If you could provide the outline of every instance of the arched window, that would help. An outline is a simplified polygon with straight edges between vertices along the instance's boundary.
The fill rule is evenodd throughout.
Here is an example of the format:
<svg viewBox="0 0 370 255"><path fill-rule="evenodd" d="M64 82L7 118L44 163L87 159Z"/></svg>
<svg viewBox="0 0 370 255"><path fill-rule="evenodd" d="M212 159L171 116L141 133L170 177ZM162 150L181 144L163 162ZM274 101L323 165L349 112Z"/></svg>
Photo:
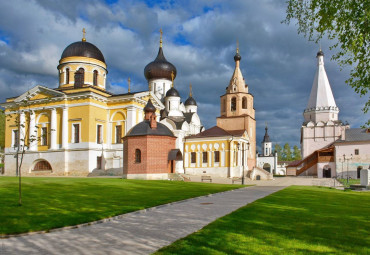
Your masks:
<svg viewBox="0 0 370 255"><path fill-rule="evenodd" d="M140 149L136 149L135 152L135 163L141 163L141 153Z"/></svg>
<svg viewBox="0 0 370 255"><path fill-rule="evenodd" d="M236 111L236 97L233 97L231 101L231 111Z"/></svg>
<svg viewBox="0 0 370 255"><path fill-rule="evenodd" d="M79 68L75 73L75 88L79 88L83 86L84 82L84 70L83 68Z"/></svg>
<svg viewBox="0 0 370 255"><path fill-rule="evenodd" d="M66 74L65 78L66 76L65 80L65 84L69 84L69 75L70 69L68 68L66 68L65 72L66 73L65 76Z"/></svg>
<svg viewBox="0 0 370 255"><path fill-rule="evenodd" d="M33 171L48 171L52 170L51 166L48 161L43 160L42 161L38 161L35 165Z"/></svg>
<svg viewBox="0 0 370 255"><path fill-rule="evenodd" d="M97 86L98 82L97 83L98 79L98 71L96 70L94 70L93 75L93 85L96 86Z"/></svg>
<svg viewBox="0 0 370 255"><path fill-rule="evenodd" d="M247 109L247 98L245 97L243 97L242 102L242 107L243 109Z"/></svg>

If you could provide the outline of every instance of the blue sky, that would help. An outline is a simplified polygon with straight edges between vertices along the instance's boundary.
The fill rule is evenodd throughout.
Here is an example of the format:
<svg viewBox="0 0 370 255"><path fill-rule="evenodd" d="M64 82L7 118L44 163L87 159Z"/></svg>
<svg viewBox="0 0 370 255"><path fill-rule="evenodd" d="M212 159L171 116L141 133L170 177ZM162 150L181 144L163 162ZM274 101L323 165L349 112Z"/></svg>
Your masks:
<svg viewBox="0 0 370 255"><path fill-rule="evenodd" d="M116 0L107 1L91 0L72 0L58 1L36 0L0 1L0 98L2 102L8 97L16 96L38 84L54 88L58 86L57 65L64 48L73 42L81 40L83 27L85 27L87 40L97 46L103 53L107 63L109 72L107 79L108 89L115 93L127 93L127 77L131 78L132 91L147 90L147 83L143 74L144 67L156 57L159 44L159 29L162 28L164 53L167 59L176 66L178 73L175 83L184 102L187 98L189 82L193 85L194 96L198 103L200 117L207 129L216 124L216 118L219 114L219 98L224 92L233 72L236 41L239 40L242 72L251 92L254 96L257 125L257 145L261 143L264 133L265 121L269 126L269 133L272 141L282 145L287 142L292 145L299 145L300 129L303 119L302 113L306 106L316 69L316 54L319 47L315 43L307 41L302 35L298 35L294 24L288 25L280 23L285 17L285 1L267 0L254 1L250 0L215 1L201 0L160 1ZM349 122L352 127L360 127L369 117L364 115L361 110L367 98L361 98L344 82L348 78L350 67L340 68L337 63L329 60L336 50L330 51L328 47L334 43L324 39L321 44L325 55L325 65L337 105L340 109L340 119Z"/></svg>

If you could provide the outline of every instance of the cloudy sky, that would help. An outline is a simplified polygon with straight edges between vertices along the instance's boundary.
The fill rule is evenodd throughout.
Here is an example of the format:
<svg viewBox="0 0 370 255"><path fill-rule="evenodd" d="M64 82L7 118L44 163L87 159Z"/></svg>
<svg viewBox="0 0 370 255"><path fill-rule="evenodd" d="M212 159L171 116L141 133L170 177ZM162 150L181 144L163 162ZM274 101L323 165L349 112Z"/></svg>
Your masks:
<svg viewBox="0 0 370 255"><path fill-rule="evenodd" d="M303 119L302 114L308 100L316 68L316 56L319 46L298 35L294 24L288 25L280 23L285 17L285 0L213 0L169 0L165 1L145 0L14 0L0 2L0 101L4 102L7 97L17 96L38 84L53 88L58 87L57 65L64 48L73 42L82 40L82 28L86 28L88 41L96 45L104 54L109 70L107 84L110 91L116 93L127 93L127 77L131 78L132 91L147 90L147 83L143 74L144 67L156 57L159 45L159 28L163 30L163 45L166 58L177 67L178 73L175 84L184 102L188 95L188 85L192 82L194 95L198 103L198 110L202 121L206 128L214 126L219 115L219 97L224 93L233 72L235 64L233 58L238 40L242 58L241 69L250 91L254 96L257 125L257 144L263 140L265 122L268 123L270 136L273 142L283 144L288 142L292 145L299 145L300 129ZM337 105L340 109L340 119L349 122L352 127L359 127L367 120L361 110L367 97L360 98L345 82L349 74L349 67L342 69L330 59L335 52L329 51L330 41L322 40L322 48L325 54L325 65Z"/></svg>

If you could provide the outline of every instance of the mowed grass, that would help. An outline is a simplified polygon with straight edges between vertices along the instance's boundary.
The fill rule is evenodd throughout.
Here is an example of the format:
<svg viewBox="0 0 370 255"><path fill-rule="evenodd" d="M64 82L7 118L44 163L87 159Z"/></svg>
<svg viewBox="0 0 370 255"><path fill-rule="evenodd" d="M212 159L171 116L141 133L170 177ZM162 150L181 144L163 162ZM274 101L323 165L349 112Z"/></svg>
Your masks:
<svg viewBox="0 0 370 255"><path fill-rule="evenodd" d="M346 187L350 187L350 185L360 184L360 179L351 179L353 178L349 179L348 184L347 183L347 179L338 179L339 182L342 183L343 186Z"/></svg>
<svg viewBox="0 0 370 255"><path fill-rule="evenodd" d="M22 206L18 206L18 177L0 177L0 234L12 234L32 231L47 230L55 228L89 222L167 203L242 187L241 185L229 185L167 181L155 181L129 180L106 178L22 178Z"/></svg>
<svg viewBox="0 0 370 255"><path fill-rule="evenodd" d="M201 230L160 250L155 254L271 254L370 254L370 193L363 193L351 191L347 192L326 188L293 186L256 201L210 224Z"/></svg>

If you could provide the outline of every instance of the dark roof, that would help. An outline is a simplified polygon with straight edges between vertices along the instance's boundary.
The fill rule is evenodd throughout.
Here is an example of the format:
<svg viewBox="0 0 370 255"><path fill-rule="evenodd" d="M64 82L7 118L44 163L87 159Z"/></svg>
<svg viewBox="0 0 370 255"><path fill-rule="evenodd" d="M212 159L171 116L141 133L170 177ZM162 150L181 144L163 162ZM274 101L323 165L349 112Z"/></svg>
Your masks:
<svg viewBox="0 0 370 255"><path fill-rule="evenodd" d="M352 128L350 129L346 129L345 132L345 140L339 140L336 142L345 142L362 141L370 141L370 131L367 131L367 129L356 128Z"/></svg>
<svg viewBox="0 0 370 255"><path fill-rule="evenodd" d="M289 165L286 167L295 167L300 165L303 160L294 160L296 161L291 161Z"/></svg>
<svg viewBox="0 0 370 255"><path fill-rule="evenodd" d="M193 115L195 113L193 112L187 112L189 113L184 113L185 119L188 123L190 123Z"/></svg>
<svg viewBox="0 0 370 255"><path fill-rule="evenodd" d="M134 136L154 135L155 136L169 136L174 137L174 135L170 129L163 124L161 123L157 123L157 128L153 130L150 126L150 121L146 120L145 120L136 125L128 132L127 137Z"/></svg>
<svg viewBox="0 0 370 255"><path fill-rule="evenodd" d="M152 105L151 99L149 99L145 107L144 106L144 111L147 112L155 112L156 110L156 109L153 104Z"/></svg>
<svg viewBox="0 0 370 255"><path fill-rule="evenodd" d="M172 63L168 62L164 56L162 47L160 47L156 59L148 64L145 68L144 70L144 74L147 80L164 78L170 80L172 79L171 74L173 71L175 79L177 72L176 68Z"/></svg>
<svg viewBox="0 0 370 255"><path fill-rule="evenodd" d="M169 160L174 160L178 161L183 159L181 151L178 149L173 149L169 152L168 159Z"/></svg>
<svg viewBox="0 0 370 255"><path fill-rule="evenodd" d="M322 50L320 49L317 53L317 57L320 56L324 56L324 54Z"/></svg>
<svg viewBox="0 0 370 255"><path fill-rule="evenodd" d="M197 135L189 136L186 138L191 138L212 137L231 136L241 136L246 131L244 130L239 130L227 131L217 126L215 126L198 134Z"/></svg>
<svg viewBox="0 0 370 255"><path fill-rule="evenodd" d="M194 98L190 96L189 97L185 102L185 106L189 105L193 105L197 106L197 104Z"/></svg>
<svg viewBox="0 0 370 255"><path fill-rule="evenodd" d="M270 143L271 142L268 134L268 129L266 126L265 131L265 133L264 138L262 142L263 143Z"/></svg>
<svg viewBox="0 0 370 255"><path fill-rule="evenodd" d="M172 88L168 90L166 94L166 97L172 96L176 97L180 97L179 93L174 87L170 87Z"/></svg>
<svg viewBox="0 0 370 255"><path fill-rule="evenodd" d="M105 60L103 55L101 51L94 45L88 42L84 41L79 41L73 43L66 47L61 56L61 59L68 57L77 56L92 58L99 60L105 63Z"/></svg>

